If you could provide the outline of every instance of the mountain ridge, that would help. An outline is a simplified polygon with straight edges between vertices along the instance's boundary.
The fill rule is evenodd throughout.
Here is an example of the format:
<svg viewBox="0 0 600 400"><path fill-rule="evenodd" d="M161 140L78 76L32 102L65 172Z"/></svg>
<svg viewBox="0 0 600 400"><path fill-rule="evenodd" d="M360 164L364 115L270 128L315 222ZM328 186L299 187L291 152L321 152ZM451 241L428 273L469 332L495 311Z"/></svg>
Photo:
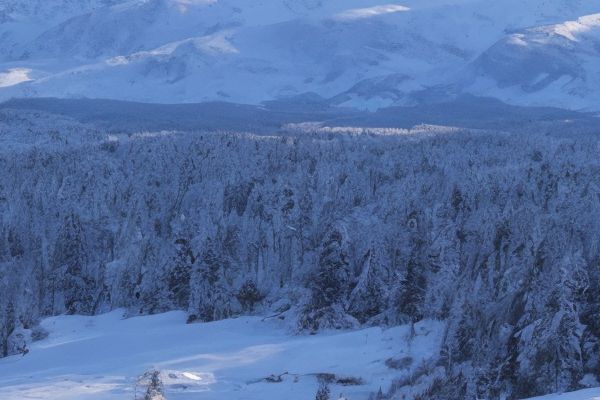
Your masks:
<svg viewBox="0 0 600 400"><path fill-rule="evenodd" d="M375 0L343 2L338 0L294 2L281 0L244 3L234 0L199 0L89 1L77 7L64 0L68 7L42 22L33 22L55 9L37 2L14 19L16 2L0 2L0 14L12 16L13 21L0 28L0 48L7 49L0 65L0 100L15 97L89 97L160 103L190 103L206 101L224 101L255 104L313 93L335 100L337 105L365 109L414 104L414 94L433 88L435 92L450 86L459 92L494 97L512 104L562 107L571 109L596 110L600 71L598 38L576 28L593 22L600 8L600 1L575 1L531 2L524 6L513 0L501 5L490 5L483 1L440 0L424 4L413 1L383 3ZM573 38L560 36L570 30ZM545 35L553 40L540 40Z"/></svg>

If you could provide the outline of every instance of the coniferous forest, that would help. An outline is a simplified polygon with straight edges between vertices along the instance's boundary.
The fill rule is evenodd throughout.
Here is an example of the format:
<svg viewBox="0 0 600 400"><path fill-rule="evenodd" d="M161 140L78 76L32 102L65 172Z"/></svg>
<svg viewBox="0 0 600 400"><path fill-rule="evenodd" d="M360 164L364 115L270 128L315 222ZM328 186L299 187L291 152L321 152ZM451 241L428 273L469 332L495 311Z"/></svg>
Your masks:
<svg viewBox="0 0 600 400"><path fill-rule="evenodd" d="M44 336L37 323L44 317L62 314L93 315L124 307L131 317L184 309L191 324L245 315L277 315L292 333L303 335L333 329L412 324L428 318L444 322L443 339L437 354L407 382L398 379L385 395L393 399L406 385L425 384L424 398L520 398L581 388L583 380L596 379L600 371L600 250L596 238L600 236L600 166L597 137L587 129L572 131L530 125L531 131L487 131L423 126L412 129L336 129L294 125L274 136L231 132L166 132L138 134L107 134L85 125L49 116L42 123L39 116L25 129L20 128L32 115L5 111L3 129L18 138L0 157L0 277L0 352L3 357L22 352L29 337ZM56 129L46 130L50 120Z"/></svg>

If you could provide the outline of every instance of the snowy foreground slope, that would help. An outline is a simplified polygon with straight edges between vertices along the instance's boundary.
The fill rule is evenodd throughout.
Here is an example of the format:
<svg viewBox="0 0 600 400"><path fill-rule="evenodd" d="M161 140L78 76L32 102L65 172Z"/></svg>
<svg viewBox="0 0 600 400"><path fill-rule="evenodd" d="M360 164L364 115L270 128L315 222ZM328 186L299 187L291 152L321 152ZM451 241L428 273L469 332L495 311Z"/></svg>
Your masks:
<svg viewBox="0 0 600 400"><path fill-rule="evenodd" d="M186 325L184 313L174 312L160 315L123 319L124 311L118 310L108 314L94 317L65 316L46 319L41 323L50 336L32 345L29 354L0 360L0 399L5 400L45 399L50 400L106 400L129 399L142 398L147 388L147 381L142 378L143 373L153 370L160 371L166 398L170 400L202 399L213 400L262 400L279 399L302 400L314 398L320 381L330 379L332 396L336 400L341 393L354 400L368 399L371 393L387 387L401 375L410 375L414 370L437 356L443 330L440 322L427 321L417 324L413 335L408 325L390 329L372 328L349 332L326 332L313 336L292 336L274 319L266 320L256 317L246 317L210 323ZM385 361L394 358L411 359L401 372L387 367Z"/></svg>
<svg viewBox="0 0 600 400"><path fill-rule="evenodd" d="M159 371L165 397L171 400L201 399L212 400L273 400L278 399L301 400L312 399L323 380L331 380L330 390L333 400L343 395L350 400L367 399L381 388L388 388L394 380L412 374L414 370L436 359L444 324L433 321L424 321L417 324L413 332L408 325L388 329L372 328L346 332L326 332L313 336L290 336L277 320L246 317L209 323L185 325L185 314L178 312L125 319L123 309L93 317L67 316L48 318L40 324L50 336L33 344L26 358L19 355L0 360L0 397L4 400L93 400L142 399L150 381L143 375L150 371ZM600 400L600 388L538 397L530 400ZM409 360L400 371L390 368L389 359Z"/></svg>
<svg viewBox="0 0 600 400"><path fill-rule="evenodd" d="M311 96L323 103L369 109L400 104L415 104L461 93L494 96L512 103L598 110L600 82L599 43L600 0L505 0L501 2L453 0L402 1L358 0L138 0L34 1L2 0L0 10L0 98L21 97L89 97L170 103L216 101L259 104L268 100Z"/></svg>
<svg viewBox="0 0 600 400"><path fill-rule="evenodd" d="M596 400L600 399L600 389L588 389L574 392L557 394L550 395L538 397L529 400Z"/></svg>

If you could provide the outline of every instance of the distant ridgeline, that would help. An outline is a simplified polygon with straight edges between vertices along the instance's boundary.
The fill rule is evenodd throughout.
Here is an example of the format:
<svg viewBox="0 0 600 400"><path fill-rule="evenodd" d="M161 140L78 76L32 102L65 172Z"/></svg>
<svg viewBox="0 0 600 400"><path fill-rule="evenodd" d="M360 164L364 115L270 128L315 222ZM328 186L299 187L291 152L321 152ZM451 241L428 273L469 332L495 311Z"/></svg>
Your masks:
<svg viewBox="0 0 600 400"><path fill-rule="evenodd" d="M476 132L424 127L413 130L322 130L305 126L275 136L229 133L170 133L109 136L62 119L37 121L41 115L3 112L0 122L0 306L0 355L8 356L24 349L40 318L57 314L94 314L125 306L134 315L180 309L188 311L190 321L207 321L245 314L278 315L298 332L369 325L390 325L430 318L446 321L446 333L438 358L408 382L397 382L386 396L392 396L406 386L426 382L422 396L441 399L516 398L577 388L600 375L600 178L599 137L580 132L548 133L547 127L518 133Z"/></svg>

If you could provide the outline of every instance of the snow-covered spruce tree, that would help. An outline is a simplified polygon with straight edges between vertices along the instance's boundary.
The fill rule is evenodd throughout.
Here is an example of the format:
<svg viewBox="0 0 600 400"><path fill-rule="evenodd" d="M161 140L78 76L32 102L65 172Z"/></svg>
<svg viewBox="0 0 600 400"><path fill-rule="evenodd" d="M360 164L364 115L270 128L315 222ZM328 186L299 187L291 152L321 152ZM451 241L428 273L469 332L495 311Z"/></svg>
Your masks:
<svg viewBox="0 0 600 400"><path fill-rule="evenodd" d="M577 389L577 384L584 376L584 364L582 342L585 328L579 318L579 309L582 298L588 286L587 272L582 261L575 253L571 259L558 261L555 266L549 266L545 260L537 272L545 276L538 276L531 284L533 290L540 291L525 304L525 314L521 321L524 326L516 335L518 339L517 350L519 354L516 359L518 368L515 374L515 383L520 394L533 396L543 393L550 387L555 392Z"/></svg>
<svg viewBox="0 0 600 400"><path fill-rule="evenodd" d="M153 371L149 373L148 384L146 391L144 395L143 400L166 400L164 395L163 384L160 375L160 371Z"/></svg>
<svg viewBox="0 0 600 400"><path fill-rule="evenodd" d="M315 400L330 400L330 389L328 385L326 384L320 384L320 385L315 396Z"/></svg>
<svg viewBox="0 0 600 400"><path fill-rule="evenodd" d="M75 213L71 213L65 217L63 225L60 229L52 261L53 267L50 278L50 306L54 312L65 311L70 314L88 314L93 313L93 309L95 293L95 282L87 275L86 271L88 264L84 233L80 219Z"/></svg>
<svg viewBox="0 0 600 400"><path fill-rule="evenodd" d="M205 322L213 321L226 318L233 315L235 296L231 291L224 278L224 267L222 257L218 257L219 249L211 238L207 238L205 242L204 249L201 254L195 265L190 284L192 294L190 302L189 315L189 322L193 322L197 320Z"/></svg>
<svg viewBox="0 0 600 400"><path fill-rule="evenodd" d="M152 236L143 241L140 258L141 267L136 290L136 298L139 294L140 306L140 313L147 314L153 314L165 312L173 308L169 286L169 270L167 266L161 265L162 253L163 249L169 244L158 242L156 238ZM163 243L165 247L159 245Z"/></svg>
<svg viewBox="0 0 600 400"><path fill-rule="evenodd" d="M15 330L16 318L14 306L10 301L1 314L2 318L0 321L0 327L2 328L0 331L0 352L3 357L13 354L10 350L10 341L9 339Z"/></svg>
<svg viewBox="0 0 600 400"><path fill-rule="evenodd" d="M311 296L308 303L302 313L300 327L307 330L316 331L320 329L342 328L351 327L354 321L346 312L346 300L350 292L353 278L350 263L347 252L345 233L343 227L339 226L333 228L326 236L319 256L318 269L310 279Z"/></svg>
<svg viewBox="0 0 600 400"><path fill-rule="evenodd" d="M363 267L356 284L349 295L348 306L348 313L354 317L361 323L366 323L383 312L385 307L386 285L384 281L385 277L385 272L375 249L371 248L366 253L362 261Z"/></svg>
<svg viewBox="0 0 600 400"><path fill-rule="evenodd" d="M581 314L581 321L588 329L583 332L582 343L585 370L591 372L593 376L600 376L600 260L595 259L590 261L587 269L589 281L589 285L587 289L583 294L585 299L582 305Z"/></svg>
<svg viewBox="0 0 600 400"><path fill-rule="evenodd" d="M169 292L169 298L176 309L187 309L190 299L190 287L191 275L196 262L196 258L191 247L190 242L186 239L181 238L176 240L177 251L176 255L172 258L172 265L168 267L168 274L167 281Z"/></svg>
<svg viewBox="0 0 600 400"><path fill-rule="evenodd" d="M418 263L415 259L411 257L408 262L405 276L401 283L400 292L398 296L398 300L397 309L399 313L407 315L410 321L416 322L424 318L421 309L425 294L426 284L425 272L423 269L423 265Z"/></svg>
<svg viewBox="0 0 600 400"><path fill-rule="evenodd" d="M256 304L261 301L264 297L260 292L255 282L251 280L246 280L237 293L236 296L237 299L241 305L244 312L252 312Z"/></svg>
<svg viewBox="0 0 600 400"><path fill-rule="evenodd" d="M381 387L380 387L376 393L372 393L369 398L369 400L385 400L385 396Z"/></svg>

